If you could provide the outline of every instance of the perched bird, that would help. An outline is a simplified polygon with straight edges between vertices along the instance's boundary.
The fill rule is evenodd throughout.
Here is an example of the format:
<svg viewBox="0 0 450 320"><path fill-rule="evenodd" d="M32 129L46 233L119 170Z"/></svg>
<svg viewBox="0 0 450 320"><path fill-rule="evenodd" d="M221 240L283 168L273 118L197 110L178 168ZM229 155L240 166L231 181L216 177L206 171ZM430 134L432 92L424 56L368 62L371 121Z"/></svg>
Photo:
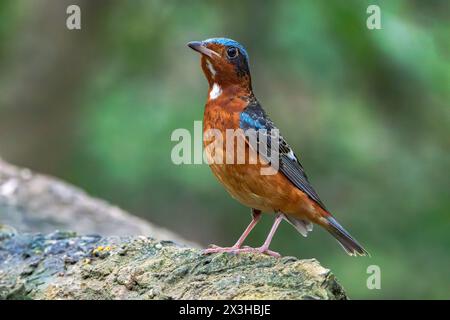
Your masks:
<svg viewBox="0 0 450 320"><path fill-rule="evenodd" d="M226 142L221 148L210 148L211 141L204 137L204 145L209 164L214 174L233 198L252 209L252 220L242 235L232 247L214 247L206 249L204 253L227 252L239 253L255 251L278 257L278 253L269 249L272 238L282 220L286 220L304 236L311 231L314 223L321 226L334 236L349 255L368 255L367 251L340 225L327 209L309 182L305 172L296 155L281 135L278 136L278 170L273 174L261 174L261 168L272 164L267 153L249 142L249 137L242 133L241 137L245 142L245 151L247 155L245 163L213 161L225 157L230 150L225 148ZM255 97L252 88L248 54L243 46L234 40L223 38L214 38L203 41L188 42L188 46L201 54L201 66L209 84L208 98L205 106L203 126L204 135L208 130L217 130L223 134L223 140L227 139L226 131L232 129L261 131L267 136L278 130ZM260 219L262 212L276 212L276 218L267 238L262 246L258 248L243 247L243 242ZM257 158L261 161L252 161Z"/></svg>

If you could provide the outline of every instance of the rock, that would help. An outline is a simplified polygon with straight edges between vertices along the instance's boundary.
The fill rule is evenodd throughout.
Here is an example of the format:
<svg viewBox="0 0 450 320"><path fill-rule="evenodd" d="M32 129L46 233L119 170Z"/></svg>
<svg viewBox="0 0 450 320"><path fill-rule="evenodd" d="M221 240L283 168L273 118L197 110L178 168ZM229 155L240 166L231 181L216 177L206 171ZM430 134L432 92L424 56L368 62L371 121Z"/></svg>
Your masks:
<svg viewBox="0 0 450 320"><path fill-rule="evenodd" d="M276 258L254 253L236 255L227 253L204 255L197 249L182 246L170 241L160 241L146 237L104 237L96 235L83 236L70 232L55 232L50 234L18 234L10 233L0 238L0 299L347 299L346 294L331 272L320 265L315 259L307 260L298 260L293 257Z"/></svg>
<svg viewBox="0 0 450 320"><path fill-rule="evenodd" d="M101 200L90 197L83 191L57 179L34 173L27 169L19 168L0 160L0 222L21 232L37 232L48 233L57 229L74 231L83 234L94 234L123 236L128 235L148 235L160 240L167 239L183 243L187 243L192 246L198 246L163 228L157 227L149 222L128 213Z"/></svg>
<svg viewBox="0 0 450 320"><path fill-rule="evenodd" d="M86 193L61 181L10 165L0 160L0 299L347 299L346 294L329 270L325 269L315 260L298 260L292 256L278 259L260 254L251 253L238 255L224 254L203 255L197 246L164 229L155 226L103 201L89 197ZM70 231L54 231L55 229L74 230Z"/></svg>

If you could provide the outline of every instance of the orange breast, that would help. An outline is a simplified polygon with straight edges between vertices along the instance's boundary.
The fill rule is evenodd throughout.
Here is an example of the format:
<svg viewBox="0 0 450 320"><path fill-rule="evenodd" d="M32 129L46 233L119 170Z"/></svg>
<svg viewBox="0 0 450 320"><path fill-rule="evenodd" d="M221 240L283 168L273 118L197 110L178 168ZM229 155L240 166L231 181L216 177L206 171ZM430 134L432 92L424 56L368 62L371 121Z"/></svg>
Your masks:
<svg viewBox="0 0 450 320"><path fill-rule="evenodd" d="M205 107L204 124L204 139L205 153L213 173L224 186L231 196L246 206L266 212L280 211L297 217L314 221L321 217L321 209L301 191L297 188L280 172L273 175L263 175L260 169L267 167L267 163L261 159L258 154L244 142L245 154L245 164L237 164L237 147L246 137L242 134L237 134L234 143L234 148L227 148L227 129L239 129L239 111L231 111L217 103L210 103ZM215 138L207 135L209 129L214 129L221 133L223 139L222 143L215 143ZM226 163L228 153L229 159L233 159L234 163ZM220 158L223 163L217 163ZM231 151L234 156L229 156Z"/></svg>

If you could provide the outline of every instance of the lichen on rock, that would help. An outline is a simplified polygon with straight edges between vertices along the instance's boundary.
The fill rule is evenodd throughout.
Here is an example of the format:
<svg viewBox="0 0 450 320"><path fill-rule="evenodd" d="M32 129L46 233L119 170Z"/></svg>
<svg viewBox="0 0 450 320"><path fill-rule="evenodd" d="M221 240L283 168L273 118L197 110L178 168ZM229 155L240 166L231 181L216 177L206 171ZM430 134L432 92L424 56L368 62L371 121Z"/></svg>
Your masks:
<svg viewBox="0 0 450 320"><path fill-rule="evenodd" d="M8 234L0 238L0 299L196 299L347 299L346 294L329 270L322 267L315 259L299 260L293 257L274 258L265 255L252 253L236 255L227 253L204 255L200 250L183 246L170 241L159 241L146 237L103 237L96 235L81 236L71 232L56 232L47 235L37 234Z"/></svg>

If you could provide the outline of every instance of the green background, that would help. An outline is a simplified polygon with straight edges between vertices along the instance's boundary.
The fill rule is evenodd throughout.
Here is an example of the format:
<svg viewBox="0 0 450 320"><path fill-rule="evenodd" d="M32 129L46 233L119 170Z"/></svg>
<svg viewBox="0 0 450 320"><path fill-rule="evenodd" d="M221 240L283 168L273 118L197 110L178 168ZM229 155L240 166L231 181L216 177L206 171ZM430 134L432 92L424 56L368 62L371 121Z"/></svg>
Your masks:
<svg viewBox="0 0 450 320"><path fill-rule="evenodd" d="M450 12L447 1L112 1L13 0L0 2L0 155L10 162L59 177L77 185L94 195L108 200L138 215L202 244L232 245L250 220L249 210L232 199L215 179L206 165L173 165L169 154L175 143L169 140L175 128L193 128L193 122L201 119L208 86L199 66L199 56L185 46L188 41L220 36L230 37L245 45L249 54L255 94L300 158L321 198L338 219L372 254L371 258L350 258L329 235L318 227L305 239L284 222L273 240L272 250L302 258L314 257L334 272L352 298L450 298L450 239L449 157ZM70 31L65 28L66 8L70 4L79 4L82 12L82 31ZM256 247L263 241L272 222L272 216L267 215L251 235L248 243ZM367 30L368 4L378 4L381 8L382 30ZM369 290L366 286L368 265L378 265L381 270L381 290Z"/></svg>

